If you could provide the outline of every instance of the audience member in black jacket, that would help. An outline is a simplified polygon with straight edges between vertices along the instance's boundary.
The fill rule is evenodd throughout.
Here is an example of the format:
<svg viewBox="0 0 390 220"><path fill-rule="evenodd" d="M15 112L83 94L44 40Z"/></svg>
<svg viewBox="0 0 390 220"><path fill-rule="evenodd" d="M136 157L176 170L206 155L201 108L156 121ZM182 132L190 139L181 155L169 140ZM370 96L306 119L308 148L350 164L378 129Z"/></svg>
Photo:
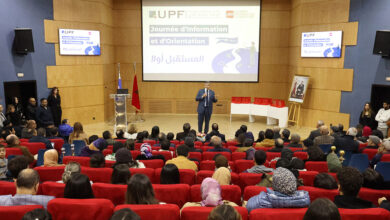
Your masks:
<svg viewBox="0 0 390 220"><path fill-rule="evenodd" d="M190 132L191 128L191 125L189 123L185 123L183 126L183 132L177 133L176 136L176 140L183 141L186 137L191 136L192 136L192 133Z"/></svg>
<svg viewBox="0 0 390 220"><path fill-rule="evenodd" d="M26 120L36 120L36 111L37 109L36 102L35 98L31 97L29 100L29 103L27 104L26 113L25 111Z"/></svg>
<svg viewBox="0 0 390 220"><path fill-rule="evenodd" d="M370 127L372 130L376 129L377 125L377 123L375 119L376 114L372 109L370 105L370 103L366 103L363 110L360 115L359 120L359 125L360 123L363 127L366 126Z"/></svg>
<svg viewBox="0 0 390 220"><path fill-rule="evenodd" d="M321 136L320 130L319 128L324 125L324 122L321 120L320 119L317 123L317 129L312 131L311 132L308 138L308 139L315 140L313 139L319 136Z"/></svg>
<svg viewBox="0 0 390 220"><path fill-rule="evenodd" d="M284 144L283 140L280 138L279 138L275 140L275 144L274 148L271 149L267 152L281 152L283 150Z"/></svg>
<svg viewBox="0 0 390 220"><path fill-rule="evenodd" d="M29 140L30 143L38 143L36 142L44 143L46 147L46 149L53 149L53 145L52 147L50 140L46 138L46 129L44 128L39 128L37 131L36 136L34 136L31 138Z"/></svg>
<svg viewBox="0 0 390 220"><path fill-rule="evenodd" d="M292 133L290 144L286 147L298 148L302 148L302 145L298 142L300 142L300 136L298 134L294 133L293 135Z"/></svg>
<svg viewBox="0 0 390 220"><path fill-rule="evenodd" d="M336 139L334 143L334 144L337 148L338 152L340 150L348 151L354 153L358 153L359 146L359 142L355 140L354 139L357 133L357 132L356 128L352 127L350 129L349 127L347 134L344 136Z"/></svg>
<svg viewBox="0 0 390 220"><path fill-rule="evenodd" d="M385 182L383 176L372 168L367 168L363 173L363 187L374 189L383 190L389 190L390 188L390 182Z"/></svg>
<svg viewBox="0 0 390 220"><path fill-rule="evenodd" d="M225 135L220 133L219 130L218 132L219 127L217 123L213 123L212 126L212 131L208 134L207 134L205 138L206 142L210 142L210 141L212 137L212 136L216 136L220 137L222 142L226 142L225 137Z"/></svg>
<svg viewBox="0 0 390 220"><path fill-rule="evenodd" d="M194 139L193 137L186 137L184 141L184 143L188 148L189 146L189 152L202 152L202 150L201 149L197 149L195 148Z"/></svg>
<svg viewBox="0 0 390 220"><path fill-rule="evenodd" d="M284 129L281 134L281 138L283 139L284 143L290 143L289 136L290 138L290 130L286 129Z"/></svg>
<svg viewBox="0 0 390 220"><path fill-rule="evenodd" d="M11 122L14 127L20 126L21 122L21 114L17 112L16 111L15 106L12 104L11 104L7 106L7 110L6 117Z"/></svg>
<svg viewBox="0 0 390 220"><path fill-rule="evenodd" d="M37 108L36 115L36 116L38 127L47 127L52 126L54 125L52 113L50 109L47 105L48 105L47 99L43 98L39 101L41 101L41 105Z"/></svg>
<svg viewBox="0 0 390 220"><path fill-rule="evenodd" d="M57 127L61 124L62 112L61 103L61 99L58 88L57 87L53 87L55 88L52 88L51 93L48 98L47 100L48 102L48 106L49 106L52 113L53 121L55 126Z"/></svg>

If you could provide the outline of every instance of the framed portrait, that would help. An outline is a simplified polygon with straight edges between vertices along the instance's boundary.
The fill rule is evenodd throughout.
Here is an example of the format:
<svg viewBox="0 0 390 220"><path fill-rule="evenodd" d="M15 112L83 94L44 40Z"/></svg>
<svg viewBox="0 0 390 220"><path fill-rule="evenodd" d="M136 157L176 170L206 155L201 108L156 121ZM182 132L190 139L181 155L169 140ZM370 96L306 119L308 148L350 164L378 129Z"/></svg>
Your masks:
<svg viewBox="0 0 390 220"><path fill-rule="evenodd" d="M289 96L289 101L292 102L303 103L305 96L306 96L306 92L308 88L309 77L307 76L301 76L295 75L293 80L292 83Z"/></svg>

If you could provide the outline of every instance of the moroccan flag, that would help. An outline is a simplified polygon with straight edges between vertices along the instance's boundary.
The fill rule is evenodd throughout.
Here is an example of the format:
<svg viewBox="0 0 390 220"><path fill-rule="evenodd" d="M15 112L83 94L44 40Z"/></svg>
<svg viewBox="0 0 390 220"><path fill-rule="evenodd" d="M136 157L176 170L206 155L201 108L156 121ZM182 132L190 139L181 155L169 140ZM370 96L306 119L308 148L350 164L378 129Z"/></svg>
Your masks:
<svg viewBox="0 0 390 220"><path fill-rule="evenodd" d="M135 74L133 82L132 100L132 104L137 110L138 112L140 109L140 103L138 87L137 82L137 78Z"/></svg>

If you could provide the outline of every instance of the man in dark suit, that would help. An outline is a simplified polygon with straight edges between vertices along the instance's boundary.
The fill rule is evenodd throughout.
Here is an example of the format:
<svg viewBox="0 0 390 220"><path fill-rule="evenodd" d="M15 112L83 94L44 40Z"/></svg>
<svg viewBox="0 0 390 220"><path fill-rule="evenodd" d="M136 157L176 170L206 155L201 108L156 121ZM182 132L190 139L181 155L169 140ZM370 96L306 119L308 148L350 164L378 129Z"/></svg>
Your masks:
<svg viewBox="0 0 390 220"><path fill-rule="evenodd" d="M206 138L206 142L210 142L210 140L212 136L216 136L220 137L222 142L226 142L225 137L225 135L220 133L218 130L219 128L217 123L213 123L212 126L212 130L208 135L207 133L205 140Z"/></svg>
<svg viewBox="0 0 390 220"><path fill-rule="evenodd" d="M37 109L36 102L35 98L31 97L29 100L29 103L27 104L26 113L25 111L26 119L29 120L36 120L36 111Z"/></svg>
<svg viewBox="0 0 390 220"><path fill-rule="evenodd" d="M309 140L310 138L313 142L314 138L315 138L319 136L321 136L320 129L320 127L324 125L324 122L321 120L320 119L317 123L317 129L312 131L311 132L308 138Z"/></svg>
<svg viewBox="0 0 390 220"><path fill-rule="evenodd" d="M46 138L46 129L44 128L39 128L32 138L29 139L29 143L44 143L46 147L46 149L53 149L53 145L52 147L50 140Z"/></svg>
<svg viewBox="0 0 390 220"><path fill-rule="evenodd" d="M203 120L205 123L204 133L207 134L209 129L209 122L212 114L213 104L213 103L218 101L217 100L214 91L209 89L211 83L207 82L204 85L204 89L200 89L197 94L196 99L197 102L198 100L198 106L197 110L198 114L198 132L202 134Z"/></svg>
<svg viewBox="0 0 390 220"><path fill-rule="evenodd" d="M183 132L180 132L176 134L176 140L182 141L187 137L192 135L191 131L190 133L191 129L191 125L189 123L185 123L184 125L183 123Z"/></svg>
<svg viewBox="0 0 390 220"><path fill-rule="evenodd" d="M36 113L36 119L38 123L38 127L42 127L46 128L49 127L53 127L54 125L52 114L50 108L46 105L48 104L47 99L43 98L39 101L41 101L41 105L37 108Z"/></svg>
<svg viewBox="0 0 390 220"><path fill-rule="evenodd" d="M358 153L359 146L359 142L355 140L356 135L357 133L357 129L353 127L349 128L345 136L335 139L334 144L339 152L339 150L341 150L348 151L354 153Z"/></svg>

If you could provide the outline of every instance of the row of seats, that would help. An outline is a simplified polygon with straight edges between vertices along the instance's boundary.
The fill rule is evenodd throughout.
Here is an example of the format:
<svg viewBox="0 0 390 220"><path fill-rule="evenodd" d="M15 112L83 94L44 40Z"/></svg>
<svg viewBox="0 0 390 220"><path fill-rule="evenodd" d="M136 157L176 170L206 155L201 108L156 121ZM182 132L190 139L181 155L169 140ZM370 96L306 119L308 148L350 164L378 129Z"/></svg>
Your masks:
<svg viewBox="0 0 390 220"><path fill-rule="evenodd" d="M60 219L73 220L84 219L107 220L112 216L113 212L125 208L129 208L138 214L141 219L156 220L207 220L210 213L214 207L190 207L184 208L181 212L178 206L173 204L155 205L122 205L114 206L109 200L103 199L70 199L58 198L50 201L48 205L48 211L53 215L53 219ZM239 206L235 208L241 216L243 220L271 220L278 219L301 220L308 208L288 209L261 209L253 210L249 215L247 209ZM390 214L387 210L379 208L374 208L370 209L338 209L343 220L389 220ZM42 208L42 206L14 206L8 207L2 206L0 209L0 216L6 216L10 220L20 220L25 213L36 208Z"/></svg>

